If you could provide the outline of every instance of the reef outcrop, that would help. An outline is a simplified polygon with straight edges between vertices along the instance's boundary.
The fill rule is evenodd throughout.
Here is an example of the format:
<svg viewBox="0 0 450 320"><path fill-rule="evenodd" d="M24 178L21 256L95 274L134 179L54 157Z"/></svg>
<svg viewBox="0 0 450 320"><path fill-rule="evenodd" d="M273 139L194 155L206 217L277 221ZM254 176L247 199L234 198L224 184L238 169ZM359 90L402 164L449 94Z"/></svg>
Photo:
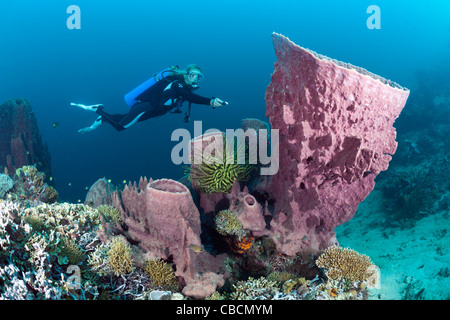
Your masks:
<svg viewBox="0 0 450 320"><path fill-rule="evenodd" d="M198 299L204 298L212 293L225 282L224 255L214 257L205 250L200 240L201 228L199 212L193 201L189 189L179 182L169 179L151 180L141 179L139 185L127 185L120 194L116 192L112 197L112 203L121 213L123 223L119 226L120 231L137 250L142 257L140 260L158 258L173 262L176 269L175 273L183 287L183 294Z"/></svg>
<svg viewBox="0 0 450 320"><path fill-rule="evenodd" d="M266 109L272 128L279 130L279 172L271 177L269 182L264 188L275 200L270 235L280 253L291 255L306 249L323 250L336 242L334 228L352 218L359 204L374 189L374 179L380 171L386 170L391 159L397 148L396 131L393 125L403 108L409 95L409 90L360 68L328 58L298 46L282 35L273 33L273 42L277 57L275 69L265 95Z"/></svg>
<svg viewBox="0 0 450 320"><path fill-rule="evenodd" d="M27 165L35 165L38 170L44 173L47 178L51 176L51 167L50 154L47 145L43 143L39 131L36 118L32 110L30 103L25 99L18 98L16 99L9 99L0 105L0 139L0 163L3 172L5 167L9 172L14 173L16 169L20 168Z"/></svg>

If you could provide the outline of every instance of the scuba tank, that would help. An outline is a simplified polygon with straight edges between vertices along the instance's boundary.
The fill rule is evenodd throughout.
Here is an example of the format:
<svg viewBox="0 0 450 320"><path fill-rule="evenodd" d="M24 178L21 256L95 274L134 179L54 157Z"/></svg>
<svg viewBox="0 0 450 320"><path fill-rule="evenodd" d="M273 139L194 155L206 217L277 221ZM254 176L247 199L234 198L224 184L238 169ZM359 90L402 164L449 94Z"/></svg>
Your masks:
<svg viewBox="0 0 450 320"><path fill-rule="evenodd" d="M126 94L124 97L126 104L130 107L132 107L141 101L136 99L144 92L153 86L158 82L168 76L176 75L176 70L178 70L178 66L174 66L165 69L154 75L146 81L141 84Z"/></svg>

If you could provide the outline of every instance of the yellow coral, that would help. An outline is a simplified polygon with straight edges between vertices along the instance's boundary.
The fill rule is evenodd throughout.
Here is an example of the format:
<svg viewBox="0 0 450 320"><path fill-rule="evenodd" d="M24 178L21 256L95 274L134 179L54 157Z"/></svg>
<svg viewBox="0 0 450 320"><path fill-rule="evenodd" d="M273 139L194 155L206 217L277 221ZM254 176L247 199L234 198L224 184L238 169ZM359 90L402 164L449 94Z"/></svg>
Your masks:
<svg viewBox="0 0 450 320"><path fill-rule="evenodd" d="M145 261L144 266L144 270L149 277L151 278L152 282L155 286L174 291L178 287L178 283L174 272L171 265L167 263L160 259L153 259Z"/></svg>
<svg viewBox="0 0 450 320"><path fill-rule="evenodd" d="M215 221L216 229L218 233L224 236L235 236L242 237L245 232L243 228L242 224L237 217L232 211L228 210L223 210L216 214Z"/></svg>
<svg viewBox="0 0 450 320"><path fill-rule="evenodd" d="M326 268L326 275L328 279L346 279L352 281L363 281L369 278L372 274L370 267L373 265L370 259L367 255L361 254L351 249L338 246L330 246L324 251L316 261L316 265L320 268Z"/></svg>
<svg viewBox="0 0 450 320"><path fill-rule="evenodd" d="M112 239L111 247L107 253L108 259L108 263L115 275L120 276L118 275L123 275L131 272L134 268L134 264L132 258L132 253L131 248L127 242L120 237L116 237Z"/></svg>

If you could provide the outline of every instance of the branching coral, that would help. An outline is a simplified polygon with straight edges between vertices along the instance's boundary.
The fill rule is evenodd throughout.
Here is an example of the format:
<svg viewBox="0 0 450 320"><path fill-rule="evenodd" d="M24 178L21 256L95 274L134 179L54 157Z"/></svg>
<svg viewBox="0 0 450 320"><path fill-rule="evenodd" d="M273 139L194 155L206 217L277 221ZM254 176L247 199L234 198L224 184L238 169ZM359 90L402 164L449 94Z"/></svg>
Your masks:
<svg viewBox="0 0 450 320"><path fill-rule="evenodd" d="M118 209L112 206L108 205L101 205L96 208L101 215L107 220L107 222L113 221L122 222L121 214L120 213Z"/></svg>
<svg viewBox="0 0 450 320"><path fill-rule="evenodd" d="M171 265L167 263L160 259L153 259L145 261L144 266L144 270L147 275L151 278L153 285L164 289L173 291L178 288L178 283L173 269Z"/></svg>
<svg viewBox="0 0 450 320"><path fill-rule="evenodd" d="M242 224L234 213L230 210L223 210L216 214L215 220L216 230L220 235L226 236L236 236L239 238L243 237L246 232L243 228Z"/></svg>
<svg viewBox="0 0 450 320"><path fill-rule="evenodd" d="M327 278L331 280L334 279L345 279L351 281L362 281L366 280L373 275L372 263L370 259L367 255L361 254L351 249L338 246L330 246L324 251L316 261L316 265L320 268L325 268Z"/></svg>
<svg viewBox="0 0 450 320"><path fill-rule="evenodd" d="M85 256L83 251L80 248L75 242L74 240L70 238L64 237L61 242L61 250L60 252L62 256L67 258L68 263L73 265L77 265L84 260Z"/></svg>
<svg viewBox="0 0 450 320"><path fill-rule="evenodd" d="M116 276L124 275L133 271L134 267L134 263L132 259L132 253L130 245L122 237L116 237L112 239L111 247L107 253L108 259L108 263Z"/></svg>
<svg viewBox="0 0 450 320"><path fill-rule="evenodd" d="M92 252L88 256L88 261L87 259L88 264L92 270L97 274L101 276L106 276L114 273L108 262L108 252L111 247L111 241L107 244L101 244Z"/></svg>
<svg viewBox="0 0 450 320"><path fill-rule="evenodd" d="M50 203L54 203L58 201L58 194L56 190L52 187L48 185L44 182L45 178L45 174L39 171L33 166L24 166L16 170L14 177L15 182L14 195L15 200L30 200L39 202Z"/></svg>
<svg viewBox="0 0 450 320"><path fill-rule="evenodd" d="M10 201L6 201L0 200L0 257L8 252L9 247L13 244L13 239L24 235L20 235L21 231L24 233L24 230L20 226L15 220L15 218L22 208L16 203Z"/></svg>
<svg viewBox="0 0 450 320"><path fill-rule="evenodd" d="M23 213L23 218L35 228L49 230L53 229L65 236L78 238L88 230L100 223L97 211L87 206L80 204L59 203L61 204L51 204L53 205L44 204L34 207L26 209Z"/></svg>
<svg viewBox="0 0 450 320"><path fill-rule="evenodd" d="M231 293L230 298L236 300L259 300L266 299L272 296L275 292L279 290L278 286L276 281L269 280L264 277L260 277L258 280L252 277L249 277L247 281L238 281L236 285L233 286L234 291Z"/></svg>

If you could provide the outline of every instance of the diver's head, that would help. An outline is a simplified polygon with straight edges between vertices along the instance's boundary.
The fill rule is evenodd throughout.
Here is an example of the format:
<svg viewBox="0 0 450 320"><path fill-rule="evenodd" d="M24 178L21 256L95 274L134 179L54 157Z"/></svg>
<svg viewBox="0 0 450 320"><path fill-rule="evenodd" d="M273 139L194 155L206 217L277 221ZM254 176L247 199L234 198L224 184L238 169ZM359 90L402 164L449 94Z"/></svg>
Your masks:
<svg viewBox="0 0 450 320"><path fill-rule="evenodd" d="M185 82L190 85L195 85L202 80L203 80L204 76L201 70L198 66L194 64L191 64L186 67L184 77Z"/></svg>

